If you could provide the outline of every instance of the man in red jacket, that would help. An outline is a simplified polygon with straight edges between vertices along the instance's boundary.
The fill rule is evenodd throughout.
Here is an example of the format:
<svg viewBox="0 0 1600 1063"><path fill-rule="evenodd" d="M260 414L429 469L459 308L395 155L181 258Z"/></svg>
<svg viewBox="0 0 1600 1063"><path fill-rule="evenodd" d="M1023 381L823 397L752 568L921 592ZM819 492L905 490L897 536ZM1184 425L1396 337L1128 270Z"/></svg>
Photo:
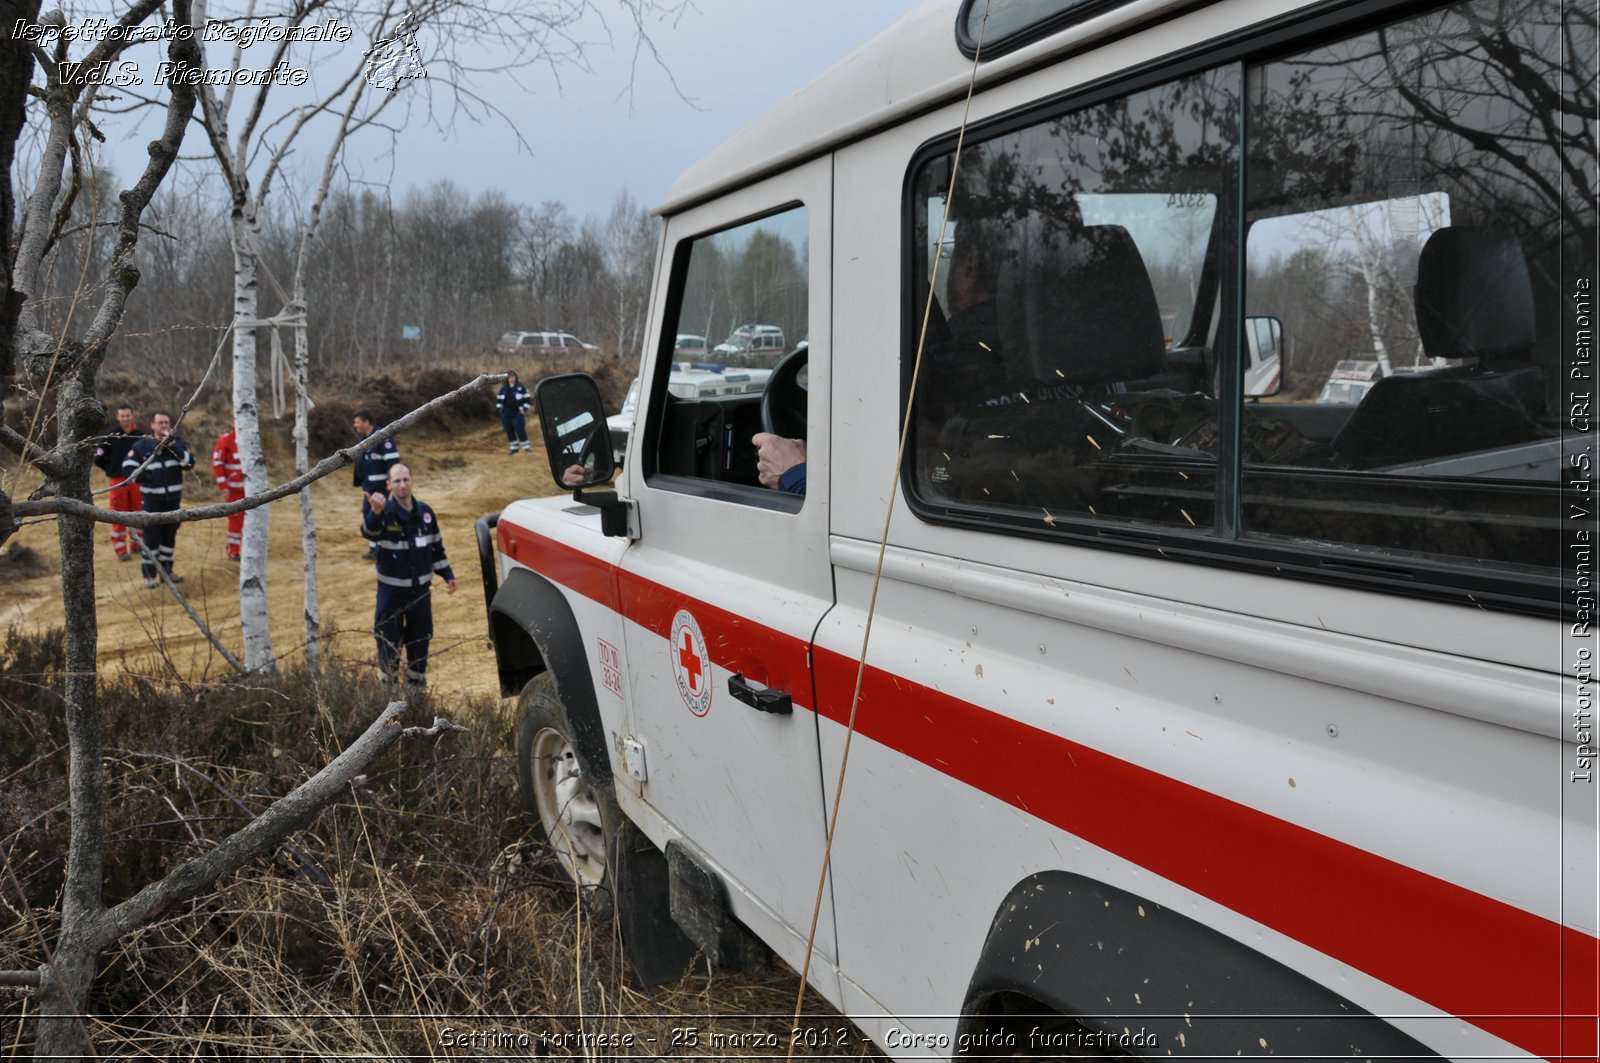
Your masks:
<svg viewBox="0 0 1600 1063"><path fill-rule="evenodd" d="M95 440L94 464L106 473L109 485L108 508L120 512L139 512L143 508L139 484L127 478L124 462L132 444L147 433L138 424L131 406L125 403L115 408L116 426ZM127 561L138 557L138 551L130 548L127 528L120 524L113 524L110 531L111 543L119 560Z"/></svg>
<svg viewBox="0 0 1600 1063"><path fill-rule="evenodd" d="M217 439L213 449L212 466L216 484L227 502L241 501L245 496L244 477L237 446L235 428L231 425L229 430ZM226 551L229 561L239 562L241 554L244 513L231 514L227 519Z"/></svg>

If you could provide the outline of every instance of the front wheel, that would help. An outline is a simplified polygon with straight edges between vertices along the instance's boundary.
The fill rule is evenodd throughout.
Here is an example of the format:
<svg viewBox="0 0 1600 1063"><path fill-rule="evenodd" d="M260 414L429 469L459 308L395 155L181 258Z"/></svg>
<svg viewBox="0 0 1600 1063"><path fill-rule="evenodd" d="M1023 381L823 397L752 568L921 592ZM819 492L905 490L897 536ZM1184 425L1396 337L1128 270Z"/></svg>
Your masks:
<svg viewBox="0 0 1600 1063"><path fill-rule="evenodd" d="M571 727L548 672L533 679L522 692L523 717L517 734L518 780L524 807L537 822L557 862L577 886L592 916L608 920L614 911L613 884L609 876L608 853L612 835L622 818L609 786L594 783L587 775L571 738Z"/></svg>

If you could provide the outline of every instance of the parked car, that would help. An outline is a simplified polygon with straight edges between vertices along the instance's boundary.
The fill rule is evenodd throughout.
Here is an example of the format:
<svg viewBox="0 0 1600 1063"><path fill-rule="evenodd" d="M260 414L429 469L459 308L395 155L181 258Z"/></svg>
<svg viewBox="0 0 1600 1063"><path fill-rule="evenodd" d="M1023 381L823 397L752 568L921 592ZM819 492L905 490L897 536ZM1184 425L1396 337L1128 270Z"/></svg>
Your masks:
<svg viewBox="0 0 1600 1063"><path fill-rule="evenodd" d="M714 353L723 356L753 353L782 353L786 348L784 332L780 327L770 325L748 324L736 328L725 341L714 348Z"/></svg>
<svg viewBox="0 0 1600 1063"><path fill-rule="evenodd" d="M708 349L708 342L706 337L697 335L685 334L676 334L674 350L676 359L699 355L704 355Z"/></svg>
<svg viewBox="0 0 1600 1063"><path fill-rule="evenodd" d="M676 363L669 375L668 392L676 398L690 400L729 395L757 394L763 391L772 371L765 369L684 363ZM622 463L636 414L640 384L636 377L631 384L620 411L607 418L608 430L618 465Z"/></svg>
<svg viewBox="0 0 1600 1063"><path fill-rule="evenodd" d="M569 333L559 332L524 331L503 333L496 350L503 354L546 354L579 353L598 350L597 346L586 343Z"/></svg>

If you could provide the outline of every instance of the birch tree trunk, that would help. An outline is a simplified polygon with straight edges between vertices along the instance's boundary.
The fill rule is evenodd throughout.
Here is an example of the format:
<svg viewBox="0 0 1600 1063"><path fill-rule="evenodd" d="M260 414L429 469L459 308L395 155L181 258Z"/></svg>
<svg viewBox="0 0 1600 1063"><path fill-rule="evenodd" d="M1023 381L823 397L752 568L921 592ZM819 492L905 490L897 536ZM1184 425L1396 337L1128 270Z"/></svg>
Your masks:
<svg viewBox="0 0 1600 1063"><path fill-rule="evenodd" d="M304 657L306 670L314 673L320 670L320 610L318 596L318 578L317 531L310 486L299 491L302 526L301 542L304 568L303 609L305 642ZM308 417L310 404L307 389L309 354L306 322L302 320L295 330L296 351L294 369L295 397L295 415L293 431L296 477L302 476L309 470ZM297 272L294 294L295 304L304 311L304 284L302 276Z"/></svg>
<svg viewBox="0 0 1600 1063"><path fill-rule="evenodd" d="M269 521L269 506L248 510L244 523L240 570L240 608L245 666L252 671L267 673L276 670L266 593ZM261 441L257 392L257 348L255 330L247 325L234 328L232 395L236 436L247 495L262 492L269 486L268 470ZM259 232L256 204L247 187L235 191L231 233L234 262L234 309L236 322L251 322L257 318L259 290L257 253Z"/></svg>

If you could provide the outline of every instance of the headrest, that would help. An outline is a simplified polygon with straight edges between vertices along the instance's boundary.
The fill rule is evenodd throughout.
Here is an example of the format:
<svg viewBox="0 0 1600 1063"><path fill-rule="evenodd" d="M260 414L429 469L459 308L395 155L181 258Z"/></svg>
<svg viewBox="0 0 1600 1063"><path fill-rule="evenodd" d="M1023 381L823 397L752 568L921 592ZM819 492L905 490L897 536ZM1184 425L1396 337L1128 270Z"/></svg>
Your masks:
<svg viewBox="0 0 1600 1063"><path fill-rule="evenodd" d="M1029 275L1025 281L1027 349L1032 353L1034 375L1047 382L1084 385L1141 379L1162 371L1165 344L1158 306L1147 269L1129 232L1119 224L1049 229L1028 253Z"/></svg>
<svg viewBox="0 0 1600 1063"><path fill-rule="evenodd" d="M1472 359L1482 363L1529 358L1535 342L1534 305L1528 269L1518 237L1503 230L1467 227L1446 227L1433 232L1420 252L1414 297L1418 329L1424 352L1432 358Z"/></svg>

